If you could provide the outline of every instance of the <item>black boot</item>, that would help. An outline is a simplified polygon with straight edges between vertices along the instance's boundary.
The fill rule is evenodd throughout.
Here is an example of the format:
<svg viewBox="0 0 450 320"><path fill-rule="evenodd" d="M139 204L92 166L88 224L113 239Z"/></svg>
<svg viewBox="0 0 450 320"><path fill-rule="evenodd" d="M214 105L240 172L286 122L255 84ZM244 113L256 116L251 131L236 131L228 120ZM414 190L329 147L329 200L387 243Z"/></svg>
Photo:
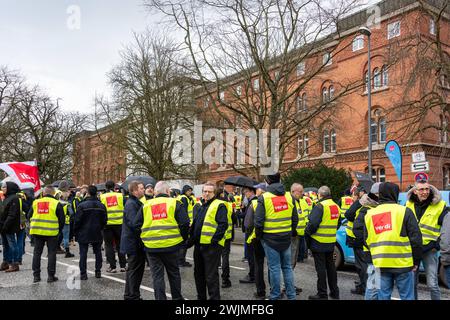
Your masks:
<svg viewBox="0 0 450 320"><path fill-rule="evenodd" d="M70 252L69 248L66 248L65 251L65 258L71 258L75 256L74 254L70 253Z"/></svg>

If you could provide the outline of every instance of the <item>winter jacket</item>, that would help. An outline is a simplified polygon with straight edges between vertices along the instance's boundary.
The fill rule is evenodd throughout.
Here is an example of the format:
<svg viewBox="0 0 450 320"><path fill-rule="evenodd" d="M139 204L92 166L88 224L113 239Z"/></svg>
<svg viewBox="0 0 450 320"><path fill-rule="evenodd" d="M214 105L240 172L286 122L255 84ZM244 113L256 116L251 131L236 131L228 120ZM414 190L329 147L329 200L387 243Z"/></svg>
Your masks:
<svg viewBox="0 0 450 320"><path fill-rule="evenodd" d="M259 199L255 196L248 201L248 204L245 211L245 216L243 226L244 226L246 235L249 236L252 234L254 228L254 224L255 212L252 204L252 200Z"/></svg>
<svg viewBox="0 0 450 320"><path fill-rule="evenodd" d="M175 211L175 219L178 225L180 233L184 241L187 240L189 232L189 226L190 222L188 214L186 209L181 203L177 201ZM143 211L143 205L139 210L135 217L133 222L132 227L137 233L140 238L141 230L142 226L144 222ZM179 250L183 247L184 243L183 241L179 244L166 248L150 248L144 247L145 252L154 253L173 252ZM169 197L169 195L164 194L160 194L154 197L156 198L165 197Z"/></svg>
<svg viewBox="0 0 450 320"><path fill-rule="evenodd" d="M441 229L440 246L440 253L441 263L445 266L449 266L450 264L450 215L446 214L448 215L445 215Z"/></svg>
<svg viewBox="0 0 450 320"><path fill-rule="evenodd" d="M414 192L417 189L414 187L408 191L407 196L407 200L414 202L414 206L417 219L419 222L429 205L437 204L442 200L441 195L438 189L430 184L430 193L428 198L424 201L420 202L418 198ZM423 246L423 253L427 252L433 249L439 250L440 249L439 245L439 241L431 241L425 246ZM448 211L448 207L444 207L444 208L440 215L438 219L438 225L442 226L444 218Z"/></svg>
<svg viewBox="0 0 450 320"><path fill-rule="evenodd" d="M362 207L360 201L355 201L348 210L347 209L344 215L347 220L353 223L354 223L356 216L357 211ZM355 238L351 237L347 235L346 238L346 244L350 247L354 247Z"/></svg>
<svg viewBox="0 0 450 320"><path fill-rule="evenodd" d="M320 203L325 200L331 199L331 197L325 197L320 199L318 203L313 208L308 218L308 223L305 229L305 239L309 249L313 252L320 253L328 253L334 251L335 243L322 243L318 241L311 237L312 235L316 233L322 221L323 213L323 205ZM339 228L340 224L341 217L339 217L339 221L337 226L337 230Z"/></svg>
<svg viewBox="0 0 450 320"><path fill-rule="evenodd" d="M255 231L257 239L262 239L265 243L275 250L279 251L283 251L287 249L290 245L292 236L297 236L297 232L296 230L298 222L298 214L294 203L293 202L292 219L292 229L290 232L278 233L264 233L264 224L266 212L264 203L264 199L262 195L258 197L258 203L255 214ZM281 196L285 194L285 189L283 185L279 183L274 183L267 186L267 191L277 196Z"/></svg>
<svg viewBox="0 0 450 320"><path fill-rule="evenodd" d="M3 205L3 211L0 216L0 232L3 234L12 234L16 233L20 231L20 206L19 199L17 194L20 190L17 184L13 182L6 182L7 187L7 191Z"/></svg>
<svg viewBox="0 0 450 320"><path fill-rule="evenodd" d="M406 208L405 216L403 222L400 234L400 236L409 238L412 251L413 260L414 266L418 266L422 257L422 235L416 218L413 212L408 208ZM379 193L379 206L386 204L398 204L399 187L395 184L387 182L380 184ZM403 273L411 271L412 267L406 268L380 268L382 272L397 273ZM367 247L367 237L368 239L367 225L364 223L364 242Z"/></svg>
<svg viewBox="0 0 450 320"><path fill-rule="evenodd" d="M376 201L368 195L364 194L358 202L361 206L360 212L358 216L354 221L353 228L353 232L355 236L353 243L353 247L362 249L364 245L364 233L365 217L368 210L377 206L378 202ZM371 258L365 262L371 262Z"/></svg>
<svg viewBox="0 0 450 320"><path fill-rule="evenodd" d="M124 210L123 222L122 229L120 247L120 252L124 254L135 255L140 251L143 251L144 246L140 238L140 233L134 229L133 223L136 216L139 211L143 206L142 202L133 195L130 195L125 205Z"/></svg>
<svg viewBox="0 0 450 320"><path fill-rule="evenodd" d="M205 203L201 206L194 207L194 218L193 223L191 227L190 233L189 246L196 244L196 245L200 245L201 230L203 226L206 213L210 205L215 198L213 198ZM217 224L217 228L216 231L212 237L211 243L216 244L223 238L228 227L227 207L221 203L218 207L215 219Z"/></svg>
<svg viewBox="0 0 450 320"><path fill-rule="evenodd" d="M77 243L97 243L103 241L103 237L102 232L107 223L107 214L106 207L95 197L88 197L78 204L77 210L74 216L74 232Z"/></svg>

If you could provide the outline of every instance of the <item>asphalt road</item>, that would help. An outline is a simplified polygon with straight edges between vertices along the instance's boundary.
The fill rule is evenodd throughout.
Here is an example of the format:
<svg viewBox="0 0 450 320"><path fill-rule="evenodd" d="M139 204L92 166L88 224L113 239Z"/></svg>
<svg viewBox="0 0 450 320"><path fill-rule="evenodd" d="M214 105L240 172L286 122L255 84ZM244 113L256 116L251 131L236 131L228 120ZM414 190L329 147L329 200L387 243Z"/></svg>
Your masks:
<svg viewBox="0 0 450 320"><path fill-rule="evenodd" d="M94 257L91 249L88 256L88 281L78 281L78 247L71 247L71 251L77 255L73 258L64 258L64 255L57 255L57 270L58 282L49 284L46 281L46 251L44 250L43 258L41 267L42 271L42 282L35 284L31 283L33 279L31 267L32 249L27 243L23 264L19 272L11 273L0 273L0 300L34 300L38 299L55 300L122 300L125 280L125 273L107 274L105 271L107 267L106 261L103 265L102 279L94 278ZM232 288L221 289L222 300L247 300L252 299L255 288L253 284L242 284L238 281L247 274L247 264L241 261L243 254L243 245L233 244L230 257ZM316 293L316 276L312 258L308 258L305 263L298 264L294 271L296 286L301 287L304 291L297 296L297 300L306 300L308 296ZM350 294L357 276L352 267L347 267L343 270L338 272L338 285L340 289L341 299L350 300L363 300L362 296ZM182 284L182 291L185 298L191 300L196 299L196 293L192 267L181 268ZM141 290L143 300L154 300L150 271L146 268ZM419 298L424 301L430 298L429 292L424 284L419 284ZM442 299L450 300L450 290L442 288ZM166 277L166 291L170 300L170 288ZM188 258L192 263L192 248L188 252ZM398 293L394 292L393 298L398 298Z"/></svg>

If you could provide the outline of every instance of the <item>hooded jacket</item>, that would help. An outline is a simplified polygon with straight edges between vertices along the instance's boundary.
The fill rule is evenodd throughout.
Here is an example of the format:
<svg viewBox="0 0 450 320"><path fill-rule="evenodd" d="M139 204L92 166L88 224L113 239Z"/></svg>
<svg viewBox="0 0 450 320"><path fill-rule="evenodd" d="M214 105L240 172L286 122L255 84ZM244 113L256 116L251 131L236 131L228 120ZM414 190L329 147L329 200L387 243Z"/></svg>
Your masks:
<svg viewBox="0 0 450 320"><path fill-rule="evenodd" d="M417 219L419 222L429 205L435 205L439 203L442 199L441 195L438 189L430 184L430 193L428 197L424 202L420 202L417 196L414 192L417 189L414 187L408 191L407 196L407 200L414 202L414 206ZM440 250L439 241L431 241L425 246L423 246L423 253L433 249ZM445 206L438 219L438 225L441 226L443 225L443 221L448 211L447 205Z"/></svg>
<svg viewBox="0 0 450 320"><path fill-rule="evenodd" d="M413 260L414 266L419 266L422 255L422 235L416 218L413 212L408 207L406 209L405 215L401 229L400 236L409 238L412 251ZM379 193L379 205L388 204L398 204L399 187L395 184L387 182L380 184ZM403 273L411 271L412 267L406 268L380 268L382 272L397 273ZM366 224L364 224L364 242L367 246L368 233Z"/></svg>
<svg viewBox="0 0 450 320"><path fill-rule="evenodd" d="M16 183L12 182L6 182L7 190L3 204L3 210L0 216L0 232L3 234L11 234L16 233L20 231L20 206L19 199L17 195L20 189Z"/></svg>
<svg viewBox="0 0 450 320"><path fill-rule="evenodd" d="M296 229L298 222L298 214L296 209L295 204L293 204L292 219L292 228L291 232L279 233L280 234L265 233L263 232L264 228L264 224L266 212L264 203L264 199L262 195L258 197L258 204L256 209L255 218L255 229L256 237L263 240L272 248L278 251L284 251L290 246L291 242L291 237L297 235ZM277 196L281 196L285 194L285 190L284 186L280 183L274 183L267 186L267 191Z"/></svg>

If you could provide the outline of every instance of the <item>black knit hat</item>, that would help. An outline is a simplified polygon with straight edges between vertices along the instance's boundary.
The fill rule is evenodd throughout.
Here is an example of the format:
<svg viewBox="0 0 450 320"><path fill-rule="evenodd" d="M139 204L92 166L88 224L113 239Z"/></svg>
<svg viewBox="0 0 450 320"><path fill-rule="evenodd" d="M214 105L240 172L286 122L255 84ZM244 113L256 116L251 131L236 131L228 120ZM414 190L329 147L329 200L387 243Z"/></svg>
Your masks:
<svg viewBox="0 0 450 320"><path fill-rule="evenodd" d="M272 184L276 183L280 183L280 175L278 172L272 175L269 175L265 176L265 180L269 185Z"/></svg>

